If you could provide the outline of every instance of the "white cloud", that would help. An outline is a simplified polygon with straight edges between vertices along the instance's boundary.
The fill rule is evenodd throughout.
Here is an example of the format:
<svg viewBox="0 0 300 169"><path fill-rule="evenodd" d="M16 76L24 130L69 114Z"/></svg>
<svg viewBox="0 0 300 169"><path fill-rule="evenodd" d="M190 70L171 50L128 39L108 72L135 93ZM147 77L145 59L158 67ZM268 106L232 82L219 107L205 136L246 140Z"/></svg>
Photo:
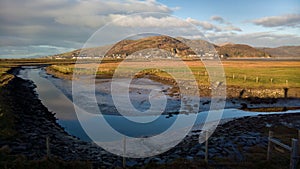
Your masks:
<svg viewBox="0 0 300 169"><path fill-rule="evenodd" d="M222 43L229 42L243 44L248 44L257 47L274 47L281 46L296 45L300 45L300 36L292 34L277 34L273 32L264 32L248 33L240 34L234 33L230 32L232 33L220 33L218 34L214 33L206 34L207 37L214 43Z"/></svg>
<svg viewBox="0 0 300 169"><path fill-rule="evenodd" d="M214 15L216 16L211 16L210 20L211 19L213 21L215 21L219 23L221 25L218 27L221 27L223 31L236 31L241 32L242 30L241 28L234 26L231 22L227 21L226 21L223 17L219 16Z"/></svg>
<svg viewBox="0 0 300 169"><path fill-rule="evenodd" d="M218 22L223 23L225 22L224 18L223 18L220 16L211 16L211 18L210 19Z"/></svg>
<svg viewBox="0 0 300 169"><path fill-rule="evenodd" d="M12 46L28 45L35 45L42 44L62 46L68 48L73 43L73 47L78 47L84 43L97 29L111 21L121 16L125 16L133 13L142 12L158 12L171 14L173 9L170 8L153 0L142 1L138 0L115 0L111 1L95 0L15 0L2 0L0 3L0 45L12 45L8 48L12 50ZM35 51L37 48L28 47Z"/></svg>
<svg viewBox="0 0 300 169"><path fill-rule="evenodd" d="M221 27L220 29L219 27L212 24L206 21L200 21L189 17L189 18L186 19L186 21L197 26L199 26L205 30L208 30L221 31Z"/></svg>
<svg viewBox="0 0 300 169"><path fill-rule="evenodd" d="M291 27L300 26L300 14L286 14L288 15L275 16L265 17L253 20L252 23L266 27L279 27L284 26Z"/></svg>
<svg viewBox="0 0 300 169"><path fill-rule="evenodd" d="M62 53L65 52L72 50L74 50L74 48L67 48L55 46L45 45L32 45L28 46L18 46L18 48L13 47L15 46L10 46L0 47L0 52L1 50L0 57L1 58L14 58L31 57L44 56Z"/></svg>
<svg viewBox="0 0 300 169"><path fill-rule="evenodd" d="M238 27L231 25L227 25L229 26L225 26L223 29L223 30L228 31L235 31L242 32L242 29Z"/></svg>
<svg viewBox="0 0 300 169"><path fill-rule="evenodd" d="M217 22L221 23L220 25L216 25L211 23L207 21L201 21L191 18L187 18L186 21L197 26L199 26L205 31L223 32L232 31L237 31L241 32L242 30L239 28L235 26L234 26L229 22L225 21L222 17L218 16L213 16L212 15L211 20L219 21Z"/></svg>
<svg viewBox="0 0 300 169"><path fill-rule="evenodd" d="M125 17L121 19L114 22L115 25L123 27L146 27L158 27L162 28L173 27L187 27L190 25L187 23L177 18L169 16L157 17L151 16L133 15L131 16L122 16Z"/></svg>

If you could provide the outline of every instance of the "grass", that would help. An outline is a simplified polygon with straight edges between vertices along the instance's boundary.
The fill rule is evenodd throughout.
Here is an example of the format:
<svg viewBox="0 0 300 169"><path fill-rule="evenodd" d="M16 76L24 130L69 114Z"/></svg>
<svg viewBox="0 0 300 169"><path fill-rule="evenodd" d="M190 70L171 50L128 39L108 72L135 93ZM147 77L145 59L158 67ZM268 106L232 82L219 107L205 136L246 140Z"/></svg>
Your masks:
<svg viewBox="0 0 300 169"><path fill-rule="evenodd" d="M0 67L0 87L6 85L13 77L13 75L7 73L8 70L9 72L10 68L4 67Z"/></svg>
<svg viewBox="0 0 300 169"><path fill-rule="evenodd" d="M300 87L300 76L298 75L300 71L300 61L227 61L223 61L223 64L225 72L225 76L227 85L231 86L259 88L259 87L266 88L284 88L282 87L296 88ZM148 71L143 71L143 73L153 74L162 77L171 78L170 74L166 73L176 74L176 77L180 79L187 79L191 75L196 79L199 85L209 85L209 77L205 67L200 61L190 61L186 62L192 74L189 74L185 67L183 65L179 65L177 61L160 61L158 62L130 62L122 63L122 68L117 69L122 71L122 75L125 76L131 73L136 72L144 68L148 68ZM88 64L76 65L75 69L74 65L53 65L49 68L65 74L71 74L76 70L76 74L88 74L95 73L100 76L103 75L108 75L112 76L120 63L103 63L99 66L94 64ZM213 74L209 76L221 76L220 74Z"/></svg>

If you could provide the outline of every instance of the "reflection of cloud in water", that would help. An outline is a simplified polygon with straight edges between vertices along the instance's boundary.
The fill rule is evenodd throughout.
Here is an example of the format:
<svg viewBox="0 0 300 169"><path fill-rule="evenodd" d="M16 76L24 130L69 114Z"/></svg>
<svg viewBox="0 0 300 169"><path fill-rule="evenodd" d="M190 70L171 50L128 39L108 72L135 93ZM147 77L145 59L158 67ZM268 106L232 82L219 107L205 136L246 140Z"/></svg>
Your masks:
<svg viewBox="0 0 300 169"><path fill-rule="evenodd" d="M77 119L73 104L68 98L47 79L43 78L39 75L40 69L27 69L19 71L21 78L23 74L27 75L29 79L33 81L37 86L36 90L38 94L40 99L41 99L43 104L51 111L56 113L56 117L62 120L75 120Z"/></svg>

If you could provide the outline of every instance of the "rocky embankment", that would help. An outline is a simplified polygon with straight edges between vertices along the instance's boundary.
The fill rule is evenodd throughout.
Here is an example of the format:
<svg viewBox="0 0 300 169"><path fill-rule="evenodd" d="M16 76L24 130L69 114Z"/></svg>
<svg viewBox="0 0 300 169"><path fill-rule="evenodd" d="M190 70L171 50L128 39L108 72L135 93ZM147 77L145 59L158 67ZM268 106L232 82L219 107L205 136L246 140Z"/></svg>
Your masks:
<svg viewBox="0 0 300 169"><path fill-rule="evenodd" d="M50 155L68 161L74 160L87 161L91 161L97 166L105 168L122 165L122 158L109 153L92 143L88 143L71 136L67 133L57 123L54 114L48 111L48 109L42 104L34 90L35 86L32 82L15 77L11 82L1 89L0 94L6 99L4 103L11 107L15 117L15 129L17 132L16 138L12 140L0 140L0 147L5 147L10 149L12 154L20 154L29 159L40 159L46 156L47 152L46 145L46 138L49 137ZM262 133L262 129L271 125L282 125L294 128L300 128L300 114L286 114L284 115L275 115L252 117L247 117L231 121L219 126L212 136L209 140L209 158L215 157L226 158L230 158L236 161L244 161L243 153L253 146L258 146L266 148L267 144L267 135ZM185 138L181 143L174 148L160 155L143 159L127 159L127 166L131 166L135 165L142 166L151 162L154 162L159 164L168 163L179 158L184 158L190 160L204 158L204 144L199 144L199 131L193 131L190 135Z"/></svg>
<svg viewBox="0 0 300 169"><path fill-rule="evenodd" d="M13 112L15 120L15 129L17 133L15 140L0 140L0 147L10 148L11 154L23 155L30 160L37 160L45 157L47 153L46 142L46 138L49 137L50 155L66 161L78 160L95 162L101 166L111 166L117 157L111 158L114 156L108 153L94 144L81 141L65 132L63 128L59 126L53 113L49 112L47 108L42 104L34 90L36 86L30 81L29 81L16 77L8 83L6 86L2 88L0 92L2 97L6 98L5 103L10 106Z"/></svg>

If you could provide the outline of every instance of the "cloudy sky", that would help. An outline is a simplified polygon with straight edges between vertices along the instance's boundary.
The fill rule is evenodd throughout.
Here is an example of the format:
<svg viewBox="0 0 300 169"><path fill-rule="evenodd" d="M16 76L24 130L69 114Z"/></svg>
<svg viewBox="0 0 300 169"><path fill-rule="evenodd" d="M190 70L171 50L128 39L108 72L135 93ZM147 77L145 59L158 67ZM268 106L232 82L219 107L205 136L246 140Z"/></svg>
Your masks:
<svg viewBox="0 0 300 169"><path fill-rule="evenodd" d="M207 38L212 42L218 44L227 42L248 44L253 46L260 47L264 46L273 47L288 45L300 45L300 0L251 0L246 1L226 0L192 0L188 1L178 0L112 0L108 1L104 0L0 0L0 58L12 58L42 56L60 53L83 47L85 43L97 30L113 21L118 28L106 33L107 36L117 36L118 32L123 28L136 27L142 27L147 28L148 32L152 28L160 28L166 30L179 29L186 30L186 23L191 24L197 28ZM166 14L157 16L145 15L140 16L135 14L143 12L156 12ZM189 38L196 38L196 35L190 35Z"/></svg>

